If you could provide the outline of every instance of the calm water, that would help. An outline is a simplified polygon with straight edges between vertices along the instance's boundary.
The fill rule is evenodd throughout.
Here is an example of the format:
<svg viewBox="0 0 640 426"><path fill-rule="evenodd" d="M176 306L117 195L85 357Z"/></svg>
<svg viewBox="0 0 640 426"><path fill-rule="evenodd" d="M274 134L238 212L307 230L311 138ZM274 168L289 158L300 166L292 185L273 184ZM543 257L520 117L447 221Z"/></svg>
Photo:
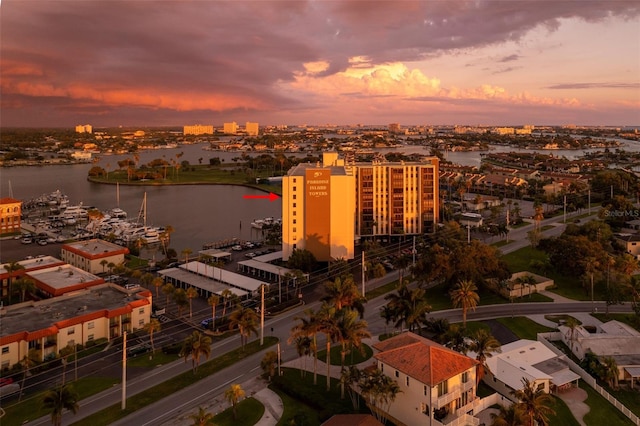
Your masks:
<svg viewBox="0 0 640 426"><path fill-rule="evenodd" d="M130 218L136 218L141 209L145 191L147 195L147 224L158 226L171 225L174 229L171 246L179 253L186 247L194 251L201 249L203 244L235 237L248 240L257 238L261 235L249 225L256 218L270 217L281 218L281 205L279 201L270 202L266 200L247 200L242 197L246 194L265 194L259 191L241 186L218 185L144 186L132 186L120 185L120 207L128 212ZM9 196L9 181L14 197L23 200L27 200L58 190L69 196L70 204L80 204L94 206L101 210L107 210L117 206L117 191L115 185L101 185L88 182L86 178L91 165L71 165L73 166L17 167L0 169L1 185L0 196Z"/></svg>
<svg viewBox="0 0 640 426"><path fill-rule="evenodd" d="M119 206L135 218L140 211L145 191L147 195L147 223L156 226L170 225L175 229L171 246L179 253L186 247L196 252L203 244L235 237L248 240L258 238L260 232L251 228L250 222L257 218L270 217L281 218L281 202L275 201L242 199L244 194L264 194L253 189L237 186L212 185L156 186L130 186L120 185ZM89 170L93 165L79 165L35 167L16 167L0 169L0 197L8 196L11 188L14 197L25 201L58 190L69 196L71 204L83 204L106 210L117 206L117 195L116 186L89 183L86 178ZM193 164L198 164L201 158L203 164L209 164L209 158L219 157L226 162L231 162L233 157L239 157L241 153L208 151L202 149L204 144L183 146L175 149L148 151L140 154L140 162L145 163L157 158L176 159L176 154L183 153L180 161L186 160ZM476 166L480 164L479 152L448 152L447 158L455 163ZM114 170L118 161L132 156L102 156L98 165ZM571 159L582 155L583 151L556 150L551 152L557 156L564 156ZM624 141L623 149L635 151L640 150L640 143ZM403 149L406 153L427 151L423 147L410 146ZM494 146L492 152L507 152L515 149L505 146Z"/></svg>

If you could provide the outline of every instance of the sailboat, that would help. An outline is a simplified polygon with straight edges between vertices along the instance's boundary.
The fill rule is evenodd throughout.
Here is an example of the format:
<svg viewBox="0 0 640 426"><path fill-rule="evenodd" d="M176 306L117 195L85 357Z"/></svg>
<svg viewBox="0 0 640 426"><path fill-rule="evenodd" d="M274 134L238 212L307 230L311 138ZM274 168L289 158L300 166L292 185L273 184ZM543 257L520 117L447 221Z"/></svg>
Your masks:
<svg viewBox="0 0 640 426"><path fill-rule="evenodd" d="M157 227L147 226L147 195L145 191L142 204L136 223L136 226L132 227L124 236L125 241L132 242L142 239L148 244L160 243L160 231Z"/></svg>
<svg viewBox="0 0 640 426"><path fill-rule="evenodd" d="M114 217L120 219L126 219L127 217L127 212L121 209L119 203L120 198L119 187L119 182L117 182L116 185L116 196L117 200L116 207L110 210L108 213L110 217Z"/></svg>

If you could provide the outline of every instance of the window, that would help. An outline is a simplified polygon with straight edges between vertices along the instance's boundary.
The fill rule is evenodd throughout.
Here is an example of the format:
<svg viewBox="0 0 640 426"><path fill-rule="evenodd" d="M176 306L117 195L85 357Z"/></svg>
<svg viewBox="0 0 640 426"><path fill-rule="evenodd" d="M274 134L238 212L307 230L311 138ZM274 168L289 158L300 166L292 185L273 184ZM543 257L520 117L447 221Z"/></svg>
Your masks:
<svg viewBox="0 0 640 426"><path fill-rule="evenodd" d="M291 207L296 208L297 207L297 203L293 203L293 206Z"/></svg>
<svg viewBox="0 0 640 426"><path fill-rule="evenodd" d="M67 335L71 335L75 334L75 328L70 328L69 330L68 328Z"/></svg>
<svg viewBox="0 0 640 426"><path fill-rule="evenodd" d="M89 336L88 334L87 340L89 341L93 341L94 339L94 334L90 334Z"/></svg>
<svg viewBox="0 0 640 426"><path fill-rule="evenodd" d="M297 195L295 194L293 194L292 197L292 199L295 199L293 200L297 199Z"/></svg>
<svg viewBox="0 0 640 426"><path fill-rule="evenodd" d="M145 323L144 319L140 319L139 322L139 326L142 327L143 327Z"/></svg>
<svg viewBox="0 0 640 426"><path fill-rule="evenodd" d="M461 376L462 383L467 383L469 379L469 371L462 373L462 378Z"/></svg>
<svg viewBox="0 0 640 426"><path fill-rule="evenodd" d="M406 386L409 386L409 378L407 375L406 380Z"/></svg>
<svg viewBox="0 0 640 426"><path fill-rule="evenodd" d="M139 310L139 314L141 315L144 314L145 310L144 308L140 308Z"/></svg>
<svg viewBox="0 0 640 426"><path fill-rule="evenodd" d="M297 189L297 187L295 186L293 186L293 191L296 191Z"/></svg>
<svg viewBox="0 0 640 426"><path fill-rule="evenodd" d="M297 215L297 211L294 210L292 213L293 216L296 216Z"/></svg>
<svg viewBox="0 0 640 426"><path fill-rule="evenodd" d="M87 324L87 328L89 329L93 329L95 327L95 323L94 322L90 322Z"/></svg>
<svg viewBox="0 0 640 426"><path fill-rule="evenodd" d="M6 346L2 348L2 354L5 354L9 353L9 348L10 350L9 346Z"/></svg>
<svg viewBox="0 0 640 426"><path fill-rule="evenodd" d="M396 369L395 373L395 377L398 378L399 377L399 373Z"/></svg>
<svg viewBox="0 0 640 426"><path fill-rule="evenodd" d="M448 381L446 380L438 384L438 397L440 397L448 393Z"/></svg>
<svg viewBox="0 0 640 426"><path fill-rule="evenodd" d="M426 404L422 403L421 406L421 410L423 414L428 415L429 415L429 406Z"/></svg>
<svg viewBox="0 0 640 426"><path fill-rule="evenodd" d="M293 224L296 224L297 222L297 220L295 219L293 219Z"/></svg>
<svg viewBox="0 0 640 426"><path fill-rule="evenodd" d="M427 391L428 393L427 389L428 389L426 385L424 387L424 396L427 396Z"/></svg>

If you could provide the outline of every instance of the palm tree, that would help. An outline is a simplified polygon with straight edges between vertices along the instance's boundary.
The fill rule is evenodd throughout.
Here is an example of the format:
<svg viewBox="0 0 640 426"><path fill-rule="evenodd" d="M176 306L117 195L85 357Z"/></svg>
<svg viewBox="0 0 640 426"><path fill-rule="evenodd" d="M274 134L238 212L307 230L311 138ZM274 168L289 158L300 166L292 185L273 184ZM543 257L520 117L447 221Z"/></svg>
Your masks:
<svg viewBox="0 0 640 426"><path fill-rule="evenodd" d="M168 307L169 303L170 296L174 293L175 289L175 288L171 283L167 283L162 286L162 292L165 294L166 298L165 303L165 307Z"/></svg>
<svg viewBox="0 0 640 426"><path fill-rule="evenodd" d="M27 355L26 354L20 362L23 368L23 373L22 384L20 389L19 400L17 401L21 401L25 385L26 378L29 374L29 372L30 368L34 366L36 362L29 356Z"/></svg>
<svg viewBox="0 0 640 426"><path fill-rule="evenodd" d="M104 259L100 261L100 264L103 268L103 275L106 271L106 264L107 266L109 262L105 259Z"/></svg>
<svg viewBox="0 0 640 426"><path fill-rule="evenodd" d="M362 339L371 337L371 335L367 329L367 322L363 320L358 320L356 312L348 309L342 309L337 312L336 319L336 339L341 343L341 370L344 371L345 357L349 347L354 347L362 350ZM344 398L344 383L341 383L341 398Z"/></svg>
<svg viewBox="0 0 640 426"><path fill-rule="evenodd" d="M219 296L215 294L213 294L207 299L207 303L212 307L212 329L215 330L215 329L216 307L220 300Z"/></svg>
<svg viewBox="0 0 640 426"><path fill-rule="evenodd" d="M398 291L385 296L385 300L389 300L387 311L385 315L389 316L390 320L395 321L395 327L401 327L403 323L411 332L422 323L427 323L426 315L432 310L426 299L426 293L424 289L420 288L409 289L406 283L399 285Z"/></svg>
<svg viewBox="0 0 640 426"><path fill-rule="evenodd" d="M211 354L211 347L212 341L210 337L195 330L191 335L186 338L179 356L184 358L186 363L189 357L191 357L192 363L192 369L194 374L196 373L200 362L200 358L204 355L207 360Z"/></svg>
<svg viewBox="0 0 640 426"><path fill-rule="evenodd" d="M364 313L364 304L366 300L360 292L353 280L351 275L342 278L338 277L332 282L330 281L325 283L325 288L327 295L321 300L333 304L338 311L346 307L351 309L355 309L360 315L361 318Z"/></svg>
<svg viewBox="0 0 640 426"><path fill-rule="evenodd" d="M444 346L461 353L465 355L468 351L467 337L465 333L465 329L457 324L451 324L447 333L443 336Z"/></svg>
<svg viewBox="0 0 640 426"><path fill-rule="evenodd" d="M378 369L368 374L363 374L359 383L362 395L367 405L377 420L384 424L390 406L396 398L397 394L401 392L397 382Z"/></svg>
<svg viewBox="0 0 640 426"><path fill-rule="evenodd" d="M527 426L533 426L537 423L538 425L545 426L549 425L547 416L555 414L555 411L550 407L553 403L553 398L542 389L535 389L535 382L531 382L528 378L522 378L523 387L522 389L510 392L520 401L515 405L524 415L528 419Z"/></svg>
<svg viewBox="0 0 640 426"><path fill-rule="evenodd" d="M197 290L195 287L191 286L186 291L186 296L189 302L189 305L190 313L189 317L192 318L192 301L193 299L198 297L199 295Z"/></svg>
<svg viewBox="0 0 640 426"><path fill-rule="evenodd" d="M154 275L148 272L145 272L140 278L140 279L145 287L147 287L152 283L154 279Z"/></svg>
<svg viewBox="0 0 640 426"><path fill-rule="evenodd" d="M229 303L233 295L233 294L230 289L226 288L220 294L220 295L223 299L223 310L222 317L224 318L226 315L227 303Z"/></svg>
<svg viewBox="0 0 640 426"><path fill-rule="evenodd" d="M431 318L426 322L426 327L429 332L433 334L432 339L441 344L445 344L444 338L449 330L450 326L449 321L445 318L441 318L437 319Z"/></svg>
<svg viewBox="0 0 640 426"><path fill-rule="evenodd" d="M486 363L487 358L492 357L492 352L501 352L500 346L501 345L499 341L485 329L480 328L471 336L472 342L470 345L469 350L476 353L476 358L479 362L476 375L476 384L479 384L482 378L489 369Z"/></svg>
<svg viewBox="0 0 640 426"><path fill-rule="evenodd" d="M224 393L225 397L232 405L233 409L233 413L234 419L237 419L236 405L240 400L242 398L245 396L245 392L239 384L232 384Z"/></svg>
<svg viewBox="0 0 640 426"><path fill-rule="evenodd" d="M151 358L152 358L155 351L153 336L156 331L160 331L161 327L161 323L155 318L151 318L149 322L145 324L143 328L145 332L149 334L150 339L150 343L152 351L151 354Z"/></svg>
<svg viewBox="0 0 640 426"><path fill-rule="evenodd" d="M314 377L313 381L314 385L317 384L317 335L320 331L320 322L313 310L309 309L304 311L304 316L297 316L293 319L300 322L292 327L288 341L289 345L298 338L311 338L311 344L310 349L313 353L314 357Z"/></svg>
<svg viewBox="0 0 640 426"><path fill-rule="evenodd" d="M45 393L42 400L43 408L51 413L51 421L54 426L62 426L62 417L64 410L68 410L75 414L79 411L78 396L70 385L64 385L50 390Z"/></svg>
<svg viewBox="0 0 640 426"><path fill-rule="evenodd" d="M230 329L238 328L241 339L241 344L243 350L248 339L252 333L258 336L258 315L253 309L245 307L239 306L235 311L230 314L229 319Z"/></svg>
<svg viewBox="0 0 640 426"><path fill-rule="evenodd" d="M20 294L20 302L24 302L27 292L31 293L36 290L35 282L29 277L24 276L15 280L13 284L14 284L15 288Z"/></svg>
<svg viewBox="0 0 640 426"><path fill-rule="evenodd" d="M512 404L508 406L500 405L498 406L499 412L490 414L492 422L490 426L523 426L525 421L524 421L522 413L518 408L516 404Z"/></svg>
<svg viewBox="0 0 640 426"><path fill-rule="evenodd" d="M182 317L182 309L188 305L187 294L185 290L181 288L176 288L173 293L173 299L176 304L178 308L178 317Z"/></svg>
<svg viewBox="0 0 640 426"><path fill-rule="evenodd" d="M214 420L214 415L206 411L203 407L198 407L198 413L190 415L188 419L193 420L193 426L214 426L213 418Z"/></svg>
<svg viewBox="0 0 640 426"><path fill-rule="evenodd" d="M326 339L326 351L327 381L327 391L330 391L330 353L331 343L335 342L338 334L338 329L336 315L336 308L325 302L321 307L317 313L318 331L324 334Z"/></svg>
<svg viewBox="0 0 640 426"><path fill-rule="evenodd" d="M4 269L8 272L8 295L9 303L10 305L13 292L13 288L12 288L14 273L21 270L26 269L22 265L14 261L12 261L4 265Z"/></svg>
<svg viewBox="0 0 640 426"><path fill-rule="evenodd" d="M570 349L572 353L573 351L573 346L576 336L576 330L579 325L580 325L577 319L573 317L569 316L565 322L565 326L569 329L568 330L570 345Z"/></svg>
<svg viewBox="0 0 640 426"><path fill-rule="evenodd" d="M451 292L451 297L454 308L462 307L463 317L463 327L466 328L467 311L470 309L474 311L479 301L479 297L476 285L470 280L461 280Z"/></svg>
<svg viewBox="0 0 640 426"><path fill-rule="evenodd" d="M269 382L275 373L275 369L278 361L278 355L276 351L267 351L261 361L260 365L265 374L268 376Z"/></svg>
<svg viewBox="0 0 640 426"><path fill-rule="evenodd" d="M158 276L153 279L152 284L155 287L156 291L156 298L159 297L159 290L164 284L164 280L160 277Z"/></svg>
<svg viewBox="0 0 640 426"><path fill-rule="evenodd" d="M181 251L182 256L183 254L185 258L185 263L188 263L189 261L189 255L193 253L193 252L190 248L186 248Z"/></svg>
<svg viewBox="0 0 640 426"><path fill-rule="evenodd" d="M610 356L606 356L601 359L600 366L601 374L601 378L608 383L611 388L618 390L618 381L619 373L617 364L614 358Z"/></svg>

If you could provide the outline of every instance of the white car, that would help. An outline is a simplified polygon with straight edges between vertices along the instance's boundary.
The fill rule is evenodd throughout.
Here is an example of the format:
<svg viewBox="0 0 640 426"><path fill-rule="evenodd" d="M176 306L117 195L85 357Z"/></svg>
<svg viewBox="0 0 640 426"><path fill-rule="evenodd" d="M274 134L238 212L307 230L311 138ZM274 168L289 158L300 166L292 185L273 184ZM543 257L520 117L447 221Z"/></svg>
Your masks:
<svg viewBox="0 0 640 426"><path fill-rule="evenodd" d="M241 251L243 250L242 246L238 245L234 245L231 249L234 251Z"/></svg>

